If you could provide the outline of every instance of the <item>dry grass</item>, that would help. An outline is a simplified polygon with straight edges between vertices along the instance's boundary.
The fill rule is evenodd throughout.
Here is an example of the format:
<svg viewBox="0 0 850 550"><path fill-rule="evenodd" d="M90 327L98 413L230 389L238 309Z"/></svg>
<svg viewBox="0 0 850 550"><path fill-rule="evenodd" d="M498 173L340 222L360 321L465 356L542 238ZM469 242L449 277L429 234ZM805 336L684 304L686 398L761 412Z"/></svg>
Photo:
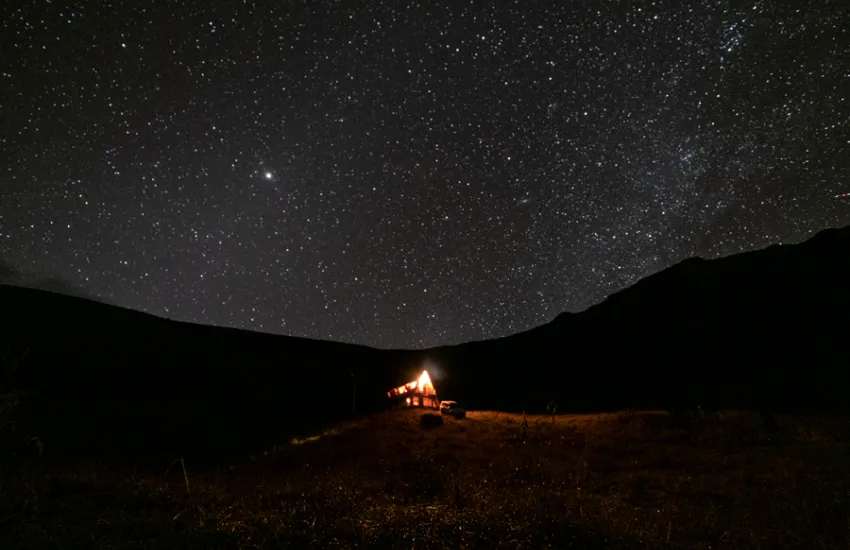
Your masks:
<svg viewBox="0 0 850 550"><path fill-rule="evenodd" d="M421 430L416 410L377 415L336 427L325 435L291 442L236 467L198 472L178 461L167 470L143 472L110 464L60 469L34 465L4 473L0 497L0 539L13 540L15 548L82 547L119 548L252 548L256 547L517 548L848 548L850 534L850 425L847 421L779 417L780 431L765 431L754 414L725 412L688 430L672 427L666 414L652 412L582 415L535 416L470 411L468 420L447 419L443 427Z"/></svg>

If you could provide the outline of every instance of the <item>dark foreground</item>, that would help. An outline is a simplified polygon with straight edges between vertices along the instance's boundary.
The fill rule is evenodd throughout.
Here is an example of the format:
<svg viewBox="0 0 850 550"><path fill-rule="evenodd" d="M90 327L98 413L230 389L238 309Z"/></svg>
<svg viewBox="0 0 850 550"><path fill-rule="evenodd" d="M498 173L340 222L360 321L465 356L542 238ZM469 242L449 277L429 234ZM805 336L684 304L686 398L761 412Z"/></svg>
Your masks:
<svg viewBox="0 0 850 550"><path fill-rule="evenodd" d="M339 426L315 439L290 441L244 462L201 469L182 461L150 465L112 460L56 465L46 456L3 468L0 489L0 539L4 548L273 548L285 547L476 548L847 548L850 543L850 422L845 420L780 416L778 431L761 428L757 414L725 412L685 428L673 427L665 413L623 413L550 417L529 417L474 411L466 421L447 420L444 426L428 430L420 429L417 411L381 414Z"/></svg>

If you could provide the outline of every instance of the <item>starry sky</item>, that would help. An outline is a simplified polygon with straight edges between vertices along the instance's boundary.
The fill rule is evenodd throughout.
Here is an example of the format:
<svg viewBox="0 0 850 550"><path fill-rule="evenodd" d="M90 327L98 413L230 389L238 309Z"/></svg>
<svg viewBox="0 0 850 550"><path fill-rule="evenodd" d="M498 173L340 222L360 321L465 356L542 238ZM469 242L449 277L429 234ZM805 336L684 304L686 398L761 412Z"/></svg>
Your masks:
<svg viewBox="0 0 850 550"><path fill-rule="evenodd" d="M635 2L435 1L403 2L291 1L81 2L14 0L0 6L0 259L18 273L55 277L101 300L175 319L383 347L425 347L507 335L545 323L562 311L580 311L646 276L691 256L715 257L806 238L823 228L850 225L850 171L850 6L845 2Z"/></svg>

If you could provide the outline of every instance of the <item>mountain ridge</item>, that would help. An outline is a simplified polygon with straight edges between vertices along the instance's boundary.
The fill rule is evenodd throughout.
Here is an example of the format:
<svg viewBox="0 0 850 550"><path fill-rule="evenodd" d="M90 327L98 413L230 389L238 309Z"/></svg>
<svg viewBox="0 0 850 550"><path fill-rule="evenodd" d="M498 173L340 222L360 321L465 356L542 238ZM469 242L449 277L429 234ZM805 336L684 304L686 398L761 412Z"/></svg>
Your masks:
<svg viewBox="0 0 850 550"><path fill-rule="evenodd" d="M610 306L612 302L616 302L622 294L643 290L646 286L673 276L688 274L693 270L711 269L731 259L749 255L750 258L763 258L765 253L769 255L797 251L798 247L827 246L841 246L850 247L850 226L840 228L828 228L816 233L809 238L800 242L791 244L775 243L763 248L714 258L706 258L695 256L687 258L669 267L640 279L630 286L608 296L600 302L580 312L563 312L557 315L552 321L528 330L532 331L550 324L562 322L601 306Z"/></svg>
<svg viewBox="0 0 850 550"><path fill-rule="evenodd" d="M26 312L28 308L23 302L27 300L42 301L49 300L42 293L91 302L123 311L111 310L111 317L137 315L140 321L145 315L146 321L160 320L175 323L182 327L186 325L261 335L265 337L279 337L311 342L358 346L376 350L383 349L390 351L422 351L476 343L510 339L520 335L563 324L598 308L606 308L621 300L623 295L628 295L675 277L691 278L706 269L712 269L731 259L747 256L751 258L760 257L765 253L769 255L794 250L798 247L829 246L850 246L850 227L838 228L828 228L816 233L806 240L792 244L772 244L764 248L716 258L689 257L669 267L640 279L632 285L610 295L600 302L578 312L561 312L548 322L521 332L492 339L475 340L458 344L436 346L429 348L380 348L369 345L256 331L251 329L182 321L107 302L87 295L82 291L49 276L46 280L58 282L47 287L39 284L19 284L13 281L0 281L0 290L8 307L10 300L16 301L16 315L19 320L22 316L33 325L32 320ZM11 292L26 293L28 289L34 292L25 298L9 298ZM62 291L65 287L77 289L73 293Z"/></svg>
<svg viewBox="0 0 850 550"><path fill-rule="evenodd" d="M498 339L420 350L388 350L175 321L136 311L42 291L0 286L2 387L31 395L19 425L61 449L87 449L106 444L103 434L110 434L120 449L157 446L166 453L264 447L289 435L357 414L385 409L387 391L430 367L440 398L457 400L469 408L542 412L553 402L564 412L646 409L679 410L693 405L773 411L850 410L850 345L850 228L824 232L800 244L778 246L711 260L688 260L644 279L595 306L525 332Z"/></svg>

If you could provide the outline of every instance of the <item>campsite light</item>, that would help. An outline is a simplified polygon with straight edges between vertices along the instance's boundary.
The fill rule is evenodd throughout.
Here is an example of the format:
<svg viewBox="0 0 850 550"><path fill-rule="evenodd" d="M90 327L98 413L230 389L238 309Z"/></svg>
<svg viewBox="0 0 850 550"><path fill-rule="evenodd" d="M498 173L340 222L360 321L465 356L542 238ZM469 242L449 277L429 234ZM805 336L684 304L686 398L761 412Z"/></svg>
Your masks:
<svg viewBox="0 0 850 550"><path fill-rule="evenodd" d="M433 390L433 385L427 370L423 370L423 372L417 382L418 382L419 387L425 389L429 388L429 385Z"/></svg>

